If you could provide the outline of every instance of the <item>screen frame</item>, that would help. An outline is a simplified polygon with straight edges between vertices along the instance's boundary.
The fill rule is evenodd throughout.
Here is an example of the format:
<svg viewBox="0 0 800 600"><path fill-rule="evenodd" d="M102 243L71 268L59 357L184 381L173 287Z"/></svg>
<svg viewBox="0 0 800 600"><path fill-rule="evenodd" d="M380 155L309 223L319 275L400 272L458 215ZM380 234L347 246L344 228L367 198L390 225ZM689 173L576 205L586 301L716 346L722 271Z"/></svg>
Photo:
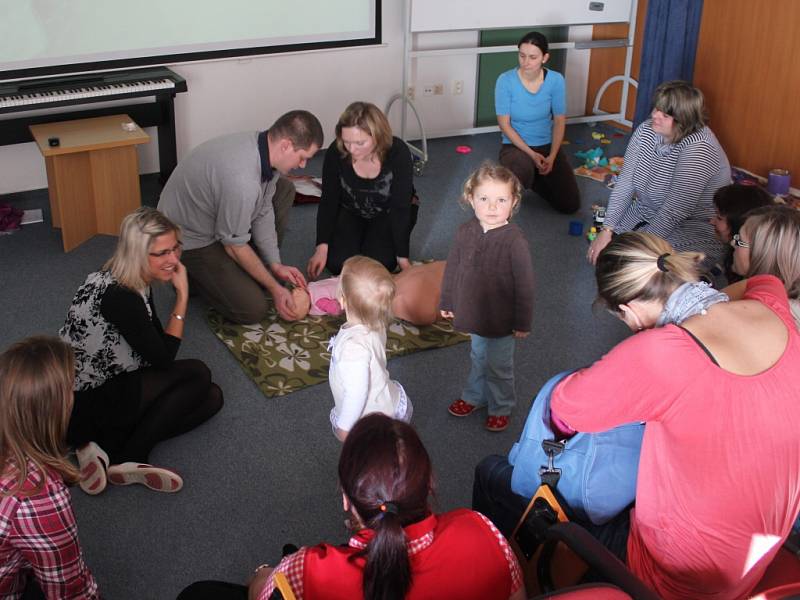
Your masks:
<svg viewBox="0 0 800 600"><path fill-rule="evenodd" d="M377 45L382 44L382 0L374 0L374 36L354 39L300 43L270 46L245 47L171 54L163 54L131 58L61 64L15 69L0 70L0 81L19 80L58 75L65 75L151 66L167 66L175 64L250 57L307 51Z"/></svg>

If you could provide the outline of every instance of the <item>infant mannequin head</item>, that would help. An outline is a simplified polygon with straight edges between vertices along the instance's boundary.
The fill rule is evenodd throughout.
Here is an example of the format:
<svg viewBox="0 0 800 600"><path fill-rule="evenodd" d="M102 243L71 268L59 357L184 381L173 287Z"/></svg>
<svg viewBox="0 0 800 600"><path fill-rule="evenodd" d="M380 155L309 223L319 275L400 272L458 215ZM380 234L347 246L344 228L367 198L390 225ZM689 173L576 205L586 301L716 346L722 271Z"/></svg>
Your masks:
<svg viewBox="0 0 800 600"><path fill-rule="evenodd" d="M309 292L303 288L299 287L294 287L291 292L295 307L294 312L298 320L304 319L308 315L311 305L311 300Z"/></svg>

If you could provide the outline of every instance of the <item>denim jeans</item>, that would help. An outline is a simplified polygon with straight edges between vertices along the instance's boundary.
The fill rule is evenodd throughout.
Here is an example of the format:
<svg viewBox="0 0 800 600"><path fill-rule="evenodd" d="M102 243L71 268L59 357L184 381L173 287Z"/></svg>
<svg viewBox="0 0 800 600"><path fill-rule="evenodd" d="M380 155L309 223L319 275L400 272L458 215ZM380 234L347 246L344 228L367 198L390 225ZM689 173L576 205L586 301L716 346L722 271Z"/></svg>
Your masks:
<svg viewBox="0 0 800 600"><path fill-rule="evenodd" d="M489 338L471 334L471 368L467 382L462 392L462 399L469 404L479 407L488 405L488 414L494 416L509 416L516 402L514 382L514 355L515 341L512 335L499 338Z"/></svg>

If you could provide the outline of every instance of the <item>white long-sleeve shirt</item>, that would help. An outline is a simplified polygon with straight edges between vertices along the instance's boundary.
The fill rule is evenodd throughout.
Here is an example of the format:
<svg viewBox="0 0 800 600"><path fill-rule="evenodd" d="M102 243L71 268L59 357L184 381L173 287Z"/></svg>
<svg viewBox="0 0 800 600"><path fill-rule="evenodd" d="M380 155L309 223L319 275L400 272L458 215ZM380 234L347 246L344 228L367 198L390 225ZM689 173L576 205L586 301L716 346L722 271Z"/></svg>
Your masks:
<svg viewBox="0 0 800 600"><path fill-rule="evenodd" d="M334 427L348 432L358 419L367 414L379 412L391 417L409 421L411 414L411 406L401 385L396 381L390 379L385 355L386 333L371 330L364 325L345 323L337 334L330 340L331 358L329 381L335 404L331 414L331 422Z"/></svg>

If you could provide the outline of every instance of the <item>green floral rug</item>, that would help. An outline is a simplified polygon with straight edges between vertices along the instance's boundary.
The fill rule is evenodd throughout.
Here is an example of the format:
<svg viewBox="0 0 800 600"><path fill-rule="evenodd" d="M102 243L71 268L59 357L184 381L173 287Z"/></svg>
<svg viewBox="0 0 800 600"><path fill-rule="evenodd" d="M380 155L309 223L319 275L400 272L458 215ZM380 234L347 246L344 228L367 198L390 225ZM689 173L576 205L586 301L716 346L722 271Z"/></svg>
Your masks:
<svg viewBox="0 0 800 600"><path fill-rule="evenodd" d="M211 329L237 359L245 373L250 377L267 397L282 396L309 386L327 381L330 358L328 340L337 333L344 321L343 317L309 317L296 322L286 322L279 318L274 310L260 324L240 325L229 322L211 308L207 314L207 320ZM441 320L429 326L416 326L397 320L392 323L387 334L387 357L400 356L418 351L449 346L468 341L470 336L454 331L451 322Z"/></svg>

